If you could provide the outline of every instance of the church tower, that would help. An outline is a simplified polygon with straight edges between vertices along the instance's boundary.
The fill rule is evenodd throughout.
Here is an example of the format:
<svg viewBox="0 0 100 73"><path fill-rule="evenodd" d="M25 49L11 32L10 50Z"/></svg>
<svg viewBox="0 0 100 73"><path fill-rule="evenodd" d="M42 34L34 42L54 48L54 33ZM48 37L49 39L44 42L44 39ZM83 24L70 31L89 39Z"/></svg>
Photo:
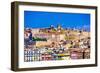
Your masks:
<svg viewBox="0 0 100 73"><path fill-rule="evenodd" d="M60 30L62 29L60 24L58 24L57 29Z"/></svg>

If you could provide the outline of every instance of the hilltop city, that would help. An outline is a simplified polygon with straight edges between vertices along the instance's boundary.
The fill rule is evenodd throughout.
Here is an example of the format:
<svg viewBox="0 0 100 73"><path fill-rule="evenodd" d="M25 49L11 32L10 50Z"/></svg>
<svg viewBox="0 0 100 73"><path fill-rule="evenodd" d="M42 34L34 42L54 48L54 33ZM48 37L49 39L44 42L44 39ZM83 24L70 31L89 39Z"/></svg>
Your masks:
<svg viewBox="0 0 100 73"><path fill-rule="evenodd" d="M66 29L62 27L61 26L59 23L57 27L52 26L54 25L50 25L50 27L46 28L25 28L24 31L24 61L26 62L43 61L51 61L55 60L53 61L60 60L67 60L65 61L69 60L84 59L90 59L90 32L85 30L86 29L80 29L82 30L77 29L73 28L75 29L70 29L66 28Z"/></svg>

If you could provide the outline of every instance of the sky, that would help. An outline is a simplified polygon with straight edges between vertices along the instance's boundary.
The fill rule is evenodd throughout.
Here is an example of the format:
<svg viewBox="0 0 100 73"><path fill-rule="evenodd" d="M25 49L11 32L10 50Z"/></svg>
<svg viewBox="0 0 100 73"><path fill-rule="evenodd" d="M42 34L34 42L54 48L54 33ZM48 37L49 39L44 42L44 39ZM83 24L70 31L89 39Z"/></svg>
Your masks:
<svg viewBox="0 0 100 73"><path fill-rule="evenodd" d="M59 23L62 27L63 28L75 28L80 29L85 28L86 30L90 30L90 14L76 13L71 13L57 12L48 12L34 11L24 11L24 27L27 28L46 28L51 26L49 25L52 25L56 28Z"/></svg>

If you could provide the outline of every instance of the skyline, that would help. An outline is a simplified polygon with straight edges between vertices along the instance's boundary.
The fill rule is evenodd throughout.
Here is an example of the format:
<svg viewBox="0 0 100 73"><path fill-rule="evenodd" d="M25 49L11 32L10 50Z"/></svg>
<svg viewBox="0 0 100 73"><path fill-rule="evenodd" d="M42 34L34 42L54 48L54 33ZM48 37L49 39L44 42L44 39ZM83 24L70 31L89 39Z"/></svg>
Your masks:
<svg viewBox="0 0 100 73"><path fill-rule="evenodd" d="M52 25L56 28L59 23L63 28L71 28L72 29L73 28L80 29L84 28L89 31L90 31L90 14L76 13L71 13L57 12L48 12L34 11L24 11L24 27L27 28L46 28L51 26L49 25Z"/></svg>

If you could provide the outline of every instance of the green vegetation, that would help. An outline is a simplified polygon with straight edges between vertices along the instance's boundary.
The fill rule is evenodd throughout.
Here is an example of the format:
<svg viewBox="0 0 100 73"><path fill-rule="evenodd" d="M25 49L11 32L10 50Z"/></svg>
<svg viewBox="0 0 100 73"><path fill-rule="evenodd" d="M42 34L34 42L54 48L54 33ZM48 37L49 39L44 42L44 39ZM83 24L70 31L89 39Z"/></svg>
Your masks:
<svg viewBox="0 0 100 73"><path fill-rule="evenodd" d="M35 41L47 41L47 39L45 38L40 38L36 37L35 39L33 36L32 40Z"/></svg>

